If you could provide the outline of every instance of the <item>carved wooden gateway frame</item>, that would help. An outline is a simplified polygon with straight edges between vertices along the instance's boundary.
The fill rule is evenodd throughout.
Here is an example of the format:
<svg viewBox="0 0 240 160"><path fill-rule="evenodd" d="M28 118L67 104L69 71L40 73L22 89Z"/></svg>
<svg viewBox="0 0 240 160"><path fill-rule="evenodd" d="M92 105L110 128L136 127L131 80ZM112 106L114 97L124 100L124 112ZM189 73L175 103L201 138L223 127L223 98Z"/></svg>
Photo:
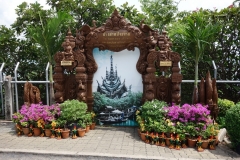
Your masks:
<svg viewBox="0 0 240 160"><path fill-rule="evenodd" d="M136 46L140 51L140 55L136 65L137 71L142 75L143 91L142 102L148 101L154 99L164 100L169 103L174 103L179 104L181 99L180 94L180 84L182 80L182 76L179 72L178 62L180 61L180 55L177 53L170 50L172 44L165 31L163 30L161 34L141 22L139 27L134 26L129 22L115 10L112 14L102 26L96 27L95 22L93 28L86 24L80 29L76 31L76 37L73 37L71 32L69 31L62 45L65 51L57 52L54 57L56 63L55 65L53 79L54 79L55 99L56 102L61 103L65 100L70 99L77 99L86 102L88 106L88 110L92 110L94 100L92 91L93 77L98 68L98 66L93 56L93 48L99 48L99 50L108 50L118 52L126 49L130 51L135 49ZM170 68L171 72L171 76L167 78L164 76L156 76L156 70L161 71L165 71Z"/></svg>

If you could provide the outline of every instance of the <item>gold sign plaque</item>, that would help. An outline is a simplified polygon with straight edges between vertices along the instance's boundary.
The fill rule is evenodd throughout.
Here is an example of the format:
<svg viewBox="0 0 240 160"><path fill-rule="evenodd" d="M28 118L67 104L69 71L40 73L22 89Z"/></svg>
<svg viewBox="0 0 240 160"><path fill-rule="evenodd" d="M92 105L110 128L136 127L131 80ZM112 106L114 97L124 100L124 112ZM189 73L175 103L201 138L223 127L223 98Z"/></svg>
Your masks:
<svg viewBox="0 0 240 160"><path fill-rule="evenodd" d="M61 61L61 66L72 66L72 61Z"/></svg>
<svg viewBox="0 0 240 160"><path fill-rule="evenodd" d="M172 61L160 61L160 66L172 66Z"/></svg>

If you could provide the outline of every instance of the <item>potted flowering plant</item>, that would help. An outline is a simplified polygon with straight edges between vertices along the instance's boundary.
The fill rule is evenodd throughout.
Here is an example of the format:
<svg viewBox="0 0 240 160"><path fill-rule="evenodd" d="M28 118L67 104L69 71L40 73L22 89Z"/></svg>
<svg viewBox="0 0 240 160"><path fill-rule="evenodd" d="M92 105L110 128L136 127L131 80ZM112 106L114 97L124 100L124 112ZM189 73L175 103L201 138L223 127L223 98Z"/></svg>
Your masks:
<svg viewBox="0 0 240 160"><path fill-rule="evenodd" d="M23 130L24 135L29 136L27 135L31 132L30 131L29 125L30 125L28 121L22 121L21 119L20 123L22 127L22 132Z"/></svg>
<svg viewBox="0 0 240 160"><path fill-rule="evenodd" d="M21 107L20 112L23 116L22 122L28 122L30 125L32 129L35 136L41 135L43 136L44 134L45 124L47 124L56 119L60 114L60 108L59 104L54 104L50 106L46 105L43 105L41 102L37 104L32 104L29 106L25 104ZM39 133L40 131L40 135ZM35 132L37 133L34 133Z"/></svg>
<svg viewBox="0 0 240 160"><path fill-rule="evenodd" d="M173 123L170 119L166 119L165 121L166 131L167 138L170 138L170 136L173 132L174 134L176 129L175 127L175 123Z"/></svg>
<svg viewBox="0 0 240 160"><path fill-rule="evenodd" d="M77 122L82 121L83 121L85 125L86 116L87 112L87 104L83 102L81 102L75 99L72 100L68 100L64 101L61 105L60 103L61 113L61 114L58 119L58 123L65 127L62 129L62 133L65 130L70 132L70 129L73 130L73 127L76 126L77 128L81 127L83 127L78 125L79 123Z"/></svg>
<svg viewBox="0 0 240 160"><path fill-rule="evenodd" d="M23 115L19 112L17 112L12 115L12 119L15 124L19 124L21 122L19 121L23 119Z"/></svg>
<svg viewBox="0 0 240 160"><path fill-rule="evenodd" d="M94 111L92 111L90 112L91 116L92 122L90 126L90 129L93 130L95 129L96 121L96 115Z"/></svg>
<svg viewBox="0 0 240 160"><path fill-rule="evenodd" d="M144 119L144 123L146 130L148 130L150 132L155 132L155 129L153 125L152 127L152 122L157 121L155 122L159 122L164 119L166 111L164 109L165 106L167 106L166 102L162 101L160 101L155 99L151 101L147 101L142 105L141 110L141 117L143 121Z"/></svg>
<svg viewBox="0 0 240 160"><path fill-rule="evenodd" d="M17 134L20 135L22 134L22 127L20 122L23 118L23 115L21 113L17 112L12 115L12 119L15 124L15 129Z"/></svg>
<svg viewBox="0 0 240 160"><path fill-rule="evenodd" d="M84 117L84 119L86 126L86 133L89 132L90 128L90 126L92 123L92 114L90 113L86 113Z"/></svg>
<svg viewBox="0 0 240 160"><path fill-rule="evenodd" d="M86 132L86 128L85 130L86 126L86 123L84 122L85 121L80 119L78 122L79 127L80 126L77 130L78 131L78 135L81 137L85 137L84 136Z"/></svg>

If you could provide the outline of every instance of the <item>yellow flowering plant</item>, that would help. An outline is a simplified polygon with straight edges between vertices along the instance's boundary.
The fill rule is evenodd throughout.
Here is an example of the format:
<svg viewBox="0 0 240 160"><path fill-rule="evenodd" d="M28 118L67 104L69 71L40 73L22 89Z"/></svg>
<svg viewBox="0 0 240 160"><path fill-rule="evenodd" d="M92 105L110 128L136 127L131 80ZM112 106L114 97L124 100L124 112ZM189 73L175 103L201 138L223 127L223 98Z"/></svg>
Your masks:
<svg viewBox="0 0 240 160"><path fill-rule="evenodd" d="M92 111L90 112L92 121L94 124L95 120L96 114Z"/></svg>
<svg viewBox="0 0 240 160"><path fill-rule="evenodd" d="M37 127L40 128L44 128L45 124L44 120L43 119L39 119L37 122Z"/></svg>
<svg viewBox="0 0 240 160"><path fill-rule="evenodd" d="M166 133L175 133L176 127L175 129L175 125L170 119L166 119L165 121L166 129Z"/></svg>

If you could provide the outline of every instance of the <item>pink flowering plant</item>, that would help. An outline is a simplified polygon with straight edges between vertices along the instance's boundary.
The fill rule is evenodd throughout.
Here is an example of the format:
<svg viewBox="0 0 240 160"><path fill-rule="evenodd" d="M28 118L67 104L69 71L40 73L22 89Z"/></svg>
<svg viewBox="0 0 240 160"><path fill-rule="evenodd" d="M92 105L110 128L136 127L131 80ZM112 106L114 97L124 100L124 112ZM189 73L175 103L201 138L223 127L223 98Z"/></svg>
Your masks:
<svg viewBox="0 0 240 160"><path fill-rule="evenodd" d="M167 118L171 120L174 123L182 123L181 128L185 131L191 136L189 137L194 137L198 135L201 135L203 132L211 122L209 120L210 112L207 105L197 104L192 105L188 104L185 104L181 106L181 107L177 105L173 105L169 107L165 107L164 109L166 110L167 114ZM179 129L178 132L180 132Z"/></svg>
<svg viewBox="0 0 240 160"><path fill-rule="evenodd" d="M19 113L23 115L23 119L19 121L22 122L29 122L35 126L36 128L37 126L37 121L41 119L43 120L45 124L48 124L55 120L56 120L57 117L60 116L60 108L59 104L55 104L48 106L49 105L44 105L41 103L37 104L32 104L29 106L25 104L26 105L23 105Z"/></svg>

